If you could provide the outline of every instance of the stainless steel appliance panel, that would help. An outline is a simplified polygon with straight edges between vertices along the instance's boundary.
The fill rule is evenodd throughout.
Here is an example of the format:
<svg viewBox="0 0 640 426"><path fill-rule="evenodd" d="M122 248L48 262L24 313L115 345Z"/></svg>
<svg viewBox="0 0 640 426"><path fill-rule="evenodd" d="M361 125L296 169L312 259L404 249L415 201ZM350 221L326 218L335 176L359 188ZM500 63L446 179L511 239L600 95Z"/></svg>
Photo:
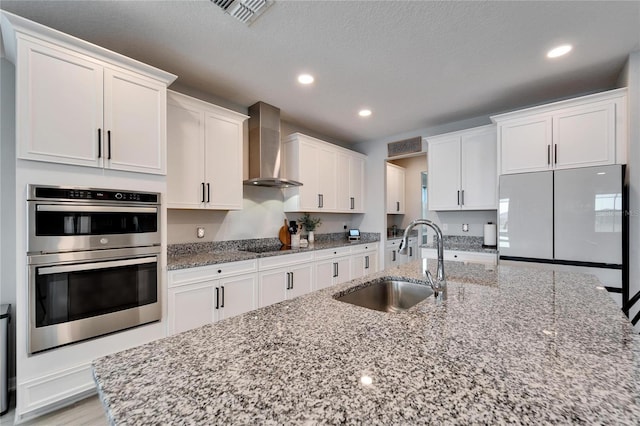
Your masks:
<svg viewBox="0 0 640 426"><path fill-rule="evenodd" d="M159 291L161 275L159 246L134 248L40 255L29 256L29 353L33 353L144 324L161 319L161 296Z"/></svg>
<svg viewBox="0 0 640 426"><path fill-rule="evenodd" d="M553 259L553 172L549 172L529 173L505 175L500 176L499 216L498 235L498 245L500 256L508 256L541 259Z"/></svg>
<svg viewBox="0 0 640 426"><path fill-rule="evenodd" d="M556 260L600 263L622 265L623 189L622 165L605 166L562 170L555 171L554 180L554 254Z"/></svg>
<svg viewBox="0 0 640 426"><path fill-rule="evenodd" d="M32 254L128 247L160 245L160 193L129 192L110 190L30 185L28 201L28 220L29 226L28 253Z"/></svg>

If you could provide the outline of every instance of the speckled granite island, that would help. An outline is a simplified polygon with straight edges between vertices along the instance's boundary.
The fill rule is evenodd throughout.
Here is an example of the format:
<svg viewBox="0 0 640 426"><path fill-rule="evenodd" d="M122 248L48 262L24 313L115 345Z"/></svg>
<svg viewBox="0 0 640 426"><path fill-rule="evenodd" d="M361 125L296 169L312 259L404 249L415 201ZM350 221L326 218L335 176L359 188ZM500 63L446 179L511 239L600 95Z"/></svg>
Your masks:
<svg viewBox="0 0 640 426"><path fill-rule="evenodd" d="M640 417L640 336L633 334L631 325L591 276L504 266L492 271L484 266L447 262L448 294L444 303L430 298L401 313L383 313L338 301L332 296L363 283L355 280L96 360L92 366L99 393L112 424L455 424L553 423L560 424L638 424ZM420 260L365 278L400 277L421 279Z"/></svg>

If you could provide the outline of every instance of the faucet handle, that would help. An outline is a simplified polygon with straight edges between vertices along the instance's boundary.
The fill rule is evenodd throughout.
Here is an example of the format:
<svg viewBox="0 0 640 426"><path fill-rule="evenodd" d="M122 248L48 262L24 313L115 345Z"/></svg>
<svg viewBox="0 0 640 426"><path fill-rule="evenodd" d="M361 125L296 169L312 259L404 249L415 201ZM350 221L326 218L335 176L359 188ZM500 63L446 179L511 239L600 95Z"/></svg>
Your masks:
<svg viewBox="0 0 640 426"><path fill-rule="evenodd" d="M425 269L426 279L427 282L432 289L435 289L435 284L432 275L429 270Z"/></svg>

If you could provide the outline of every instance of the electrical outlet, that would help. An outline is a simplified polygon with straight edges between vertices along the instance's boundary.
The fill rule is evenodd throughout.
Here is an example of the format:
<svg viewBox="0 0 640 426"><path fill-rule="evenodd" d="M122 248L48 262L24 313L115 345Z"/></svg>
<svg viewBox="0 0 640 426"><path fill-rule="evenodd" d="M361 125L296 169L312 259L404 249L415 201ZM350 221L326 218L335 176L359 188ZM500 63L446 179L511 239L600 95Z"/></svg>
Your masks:
<svg viewBox="0 0 640 426"><path fill-rule="evenodd" d="M204 238L205 236L205 228L203 227L197 227L197 238Z"/></svg>
<svg viewBox="0 0 640 426"><path fill-rule="evenodd" d="M467 224L462 224L462 231L464 232L468 232L469 230L469 225Z"/></svg>

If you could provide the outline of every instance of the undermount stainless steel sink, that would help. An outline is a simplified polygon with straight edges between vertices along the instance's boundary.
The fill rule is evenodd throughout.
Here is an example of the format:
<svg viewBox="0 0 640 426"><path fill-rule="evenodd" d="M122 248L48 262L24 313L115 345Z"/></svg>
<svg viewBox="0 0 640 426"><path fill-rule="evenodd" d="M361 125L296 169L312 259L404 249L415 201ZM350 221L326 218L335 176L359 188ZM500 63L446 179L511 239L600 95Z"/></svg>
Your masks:
<svg viewBox="0 0 640 426"><path fill-rule="evenodd" d="M387 279L387 280L373 282L369 285L355 291L344 294L335 298L340 301L375 310L386 312L400 312L408 309L435 293L429 286L400 280Z"/></svg>

